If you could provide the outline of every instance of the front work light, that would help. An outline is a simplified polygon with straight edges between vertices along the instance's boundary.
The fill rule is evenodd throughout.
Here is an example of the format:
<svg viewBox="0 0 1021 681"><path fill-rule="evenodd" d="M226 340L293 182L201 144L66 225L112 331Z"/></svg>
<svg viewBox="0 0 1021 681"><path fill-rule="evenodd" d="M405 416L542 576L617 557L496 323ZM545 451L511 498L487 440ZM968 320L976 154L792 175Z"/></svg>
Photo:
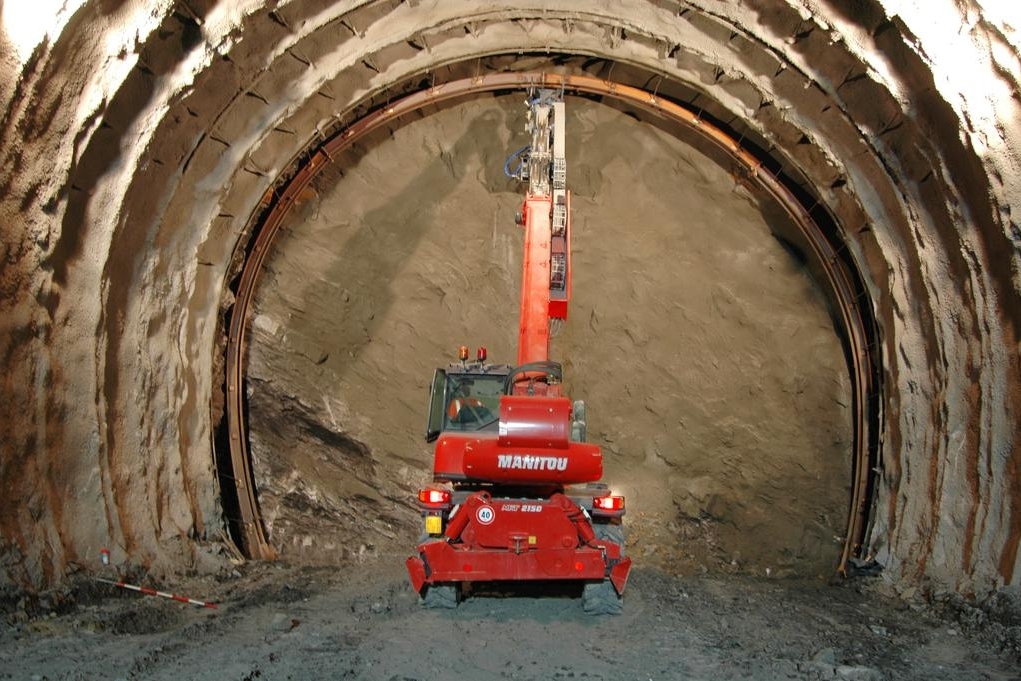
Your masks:
<svg viewBox="0 0 1021 681"><path fill-rule="evenodd" d="M607 495L608 496L597 497L593 499L593 508L600 511L613 513L625 511L625 500L623 496Z"/></svg>
<svg viewBox="0 0 1021 681"><path fill-rule="evenodd" d="M451 492L446 490L431 488L419 490L418 497L419 501L424 505L432 507L442 507L449 506L451 501Z"/></svg>

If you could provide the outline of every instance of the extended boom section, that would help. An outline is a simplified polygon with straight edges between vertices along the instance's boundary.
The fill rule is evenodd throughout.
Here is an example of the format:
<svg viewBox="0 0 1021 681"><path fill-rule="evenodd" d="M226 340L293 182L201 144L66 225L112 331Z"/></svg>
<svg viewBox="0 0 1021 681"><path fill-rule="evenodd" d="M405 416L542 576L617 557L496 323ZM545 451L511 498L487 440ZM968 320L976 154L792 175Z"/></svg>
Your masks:
<svg viewBox="0 0 1021 681"><path fill-rule="evenodd" d="M518 222L525 230L517 364L513 366L489 363L484 346L470 362L467 346L459 348L459 361L435 372L430 394L427 441L435 441L433 484L418 494L425 529L416 554L406 561L412 585L428 606L455 607L466 586L476 582L503 582L523 580L577 580L583 582L583 607L592 614L617 614L632 562L624 554L623 528L624 501L601 482L603 467L601 448L586 442L585 404L562 395L562 365L550 360L550 322L566 319L570 292L570 197L566 187L565 108L562 92L544 89L530 94L528 122L531 143L509 158L504 170L529 184Z"/></svg>
<svg viewBox="0 0 1021 681"><path fill-rule="evenodd" d="M543 90L530 102L529 119L533 140L528 149L527 177L529 184L519 221L525 229L525 237L522 279L518 365L549 360L549 319L566 319L570 290L569 234L570 230L569 194L566 187L565 103L553 91Z"/></svg>

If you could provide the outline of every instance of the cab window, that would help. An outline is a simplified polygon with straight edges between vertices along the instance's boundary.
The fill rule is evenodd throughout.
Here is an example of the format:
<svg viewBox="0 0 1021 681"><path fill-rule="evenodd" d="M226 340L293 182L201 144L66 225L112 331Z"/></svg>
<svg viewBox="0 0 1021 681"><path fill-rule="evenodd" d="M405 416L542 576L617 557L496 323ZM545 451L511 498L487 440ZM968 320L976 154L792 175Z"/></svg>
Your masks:
<svg viewBox="0 0 1021 681"><path fill-rule="evenodd" d="M500 397L503 393L504 377L497 375L448 375L446 410L444 411L445 429L463 431L474 431L481 430L498 422Z"/></svg>

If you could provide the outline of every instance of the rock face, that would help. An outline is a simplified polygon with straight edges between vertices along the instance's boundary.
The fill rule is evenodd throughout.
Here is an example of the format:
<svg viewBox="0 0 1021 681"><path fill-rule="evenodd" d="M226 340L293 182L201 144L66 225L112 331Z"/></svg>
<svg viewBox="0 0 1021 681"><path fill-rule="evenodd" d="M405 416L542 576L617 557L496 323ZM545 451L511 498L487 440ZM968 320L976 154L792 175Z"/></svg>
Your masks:
<svg viewBox="0 0 1021 681"><path fill-rule="evenodd" d="M8 409L0 422L0 566L4 586L39 588L92 563L107 546L116 563L158 570L201 568L224 523L212 450L221 409L223 315L254 216L288 164L323 135L395 95L488 69L581 70L686 102L756 146L804 195L806 208L831 216L881 329L881 455L869 547L891 579L978 595L1020 579L1017 150L1021 146L1020 77L1014 10L986 7L989 2L855 2L854 11L786 0L756 2L324 3L296 0L271 9L250 2L70 2L35 48L6 49L24 34L5 5L0 56L0 390ZM842 452L846 430L809 426L810 411L790 409L790 403L826 407L848 388L841 373L803 373L807 359L833 363L832 330L807 322L803 312L765 315L780 294L813 297L805 276L760 227L756 239L736 225L751 224L757 208L718 190L715 170L672 167L678 157L629 154L601 135L599 110L578 111L579 299L558 345L576 394L586 397L610 456L609 476L647 476L649 545L674 551L676 535L706 533L705 544L756 535L755 519L789 505L789 477L804 461L819 462L819 451ZM464 301L480 296L503 299L512 285L514 194L488 162L501 160L510 139L482 139L492 120L445 122L452 136L432 138L418 157L430 160L384 200L376 190L399 171L379 170L323 225L347 226L346 251L380 274L380 288L348 278L349 262L328 249L300 264L348 323L333 337L301 336L281 311L288 301L264 299L249 327L256 338L294 340L280 346L316 368L255 359L249 379L253 409L278 409L291 432L252 432L253 444L272 452L281 441L310 443L305 456L288 459L295 479L268 455L257 461L274 530L297 541L286 546L298 556L309 529L283 511L312 500L328 511L323 527L355 526L371 512L372 536L399 536L410 514L403 501L420 477L427 451L406 429L379 434L378 421L391 422L358 402L350 386L379 386L401 396L395 419L410 424L422 402L385 381L424 383L451 341L436 331L397 330L400 317L463 324L449 329L469 340L480 328L514 329L510 307L475 308L467 315ZM712 248L687 227L651 232L650 218L619 247L603 251L643 209L674 216L696 198L699 226L714 225ZM714 395L730 395L714 362L756 367L759 419ZM790 452L782 467L749 468L752 456L779 442L812 445L812 460ZM438 267L437 254L488 265L483 283ZM331 186L307 198L304 226L329 209ZM724 344L757 333L790 355L764 355L760 347ZM462 221L461 197L491 207L471 230ZM375 356L382 332L393 330L409 343ZM798 475L836 493L841 487L819 468ZM307 480L330 479L331 499L313 499ZM633 417L623 416L620 390L644 403ZM444 242L431 229L457 225L462 241ZM621 382L595 378L598 369L623 366ZM267 283L267 297L312 293ZM488 341L493 354L510 354L510 339ZM329 384L328 393L314 395L295 383ZM800 543L775 544L771 550L801 555ZM331 455L321 460L312 444L328 442ZM664 148L673 141L619 137ZM696 263L709 279L688 282ZM794 536L790 527L769 530L774 536ZM685 387L704 383L698 400Z"/></svg>
<svg viewBox="0 0 1021 681"><path fill-rule="evenodd" d="M608 482L629 494L632 556L673 569L739 569L808 575L830 574L837 564L848 504L850 401L846 365L827 310L800 263L771 234L754 199L727 173L688 144L610 107L570 97L568 179L573 191L574 257L572 310L553 346L553 357L564 362L569 395L587 400L590 440L604 446ZM416 490L431 474L431 448L421 440L432 369L455 358L458 344L486 345L494 361L515 360L522 232L512 221L524 189L502 173L504 158L523 143L524 108L520 94L466 102L400 128L357 154L336 159L337 172L323 177L277 241L260 289L250 351L250 421L260 498L273 542L288 558L327 562L363 544L385 542L400 528L408 551L417 535Z"/></svg>

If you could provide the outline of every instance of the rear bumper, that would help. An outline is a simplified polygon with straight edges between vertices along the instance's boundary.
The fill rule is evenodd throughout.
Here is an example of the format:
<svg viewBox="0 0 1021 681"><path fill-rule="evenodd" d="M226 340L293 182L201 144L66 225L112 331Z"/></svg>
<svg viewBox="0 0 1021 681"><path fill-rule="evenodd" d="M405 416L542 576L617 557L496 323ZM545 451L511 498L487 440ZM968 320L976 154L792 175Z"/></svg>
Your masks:
<svg viewBox="0 0 1021 681"><path fill-rule="evenodd" d="M609 578L618 594L623 594L631 566L630 558L614 558L609 556L619 555L619 547L611 544L605 549L587 546L569 549L535 549L518 552L500 549L486 549L457 544L441 539L418 545L419 554L407 559L406 563L413 588L419 593L426 584L450 582L510 581L529 580L573 580L598 581Z"/></svg>

